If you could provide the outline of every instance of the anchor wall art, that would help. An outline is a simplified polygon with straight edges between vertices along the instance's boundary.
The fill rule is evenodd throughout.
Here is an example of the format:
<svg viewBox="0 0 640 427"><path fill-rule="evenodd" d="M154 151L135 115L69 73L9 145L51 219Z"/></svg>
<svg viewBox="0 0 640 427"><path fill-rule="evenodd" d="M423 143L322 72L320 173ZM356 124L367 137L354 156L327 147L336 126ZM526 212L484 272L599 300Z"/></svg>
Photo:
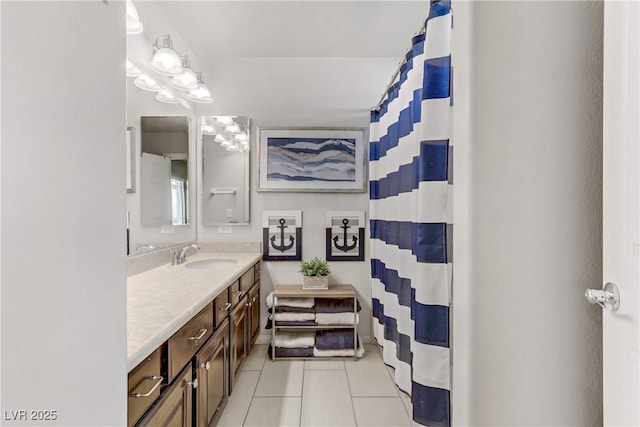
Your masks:
<svg viewBox="0 0 640 427"><path fill-rule="evenodd" d="M289 211L263 211L263 260L268 261L301 261L302 257L302 211L296 210Z"/></svg>
<svg viewBox="0 0 640 427"><path fill-rule="evenodd" d="M365 211L328 211L326 217L326 259L330 261L364 261Z"/></svg>

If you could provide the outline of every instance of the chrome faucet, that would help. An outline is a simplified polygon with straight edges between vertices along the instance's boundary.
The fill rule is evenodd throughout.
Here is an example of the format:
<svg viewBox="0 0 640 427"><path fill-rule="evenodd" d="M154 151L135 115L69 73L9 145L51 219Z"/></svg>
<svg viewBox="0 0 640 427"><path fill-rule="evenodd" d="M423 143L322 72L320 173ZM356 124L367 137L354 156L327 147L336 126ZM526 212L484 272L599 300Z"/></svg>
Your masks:
<svg viewBox="0 0 640 427"><path fill-rule="evenodd" d="M186 253L187 249L192 248L194 248L197 252L200 248L195 244L190 244L192 245L188 245L181 248L175 248L170 250L170 254L173 256L172 265L179 265L186 261Z"/></svg>

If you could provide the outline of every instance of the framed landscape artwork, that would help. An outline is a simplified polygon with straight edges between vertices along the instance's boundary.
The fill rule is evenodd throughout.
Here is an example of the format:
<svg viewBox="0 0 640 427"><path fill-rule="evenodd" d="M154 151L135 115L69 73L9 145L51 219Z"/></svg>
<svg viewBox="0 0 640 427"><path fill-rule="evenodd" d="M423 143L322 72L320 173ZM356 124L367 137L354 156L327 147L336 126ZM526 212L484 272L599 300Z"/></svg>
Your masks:
<svg viewBox="0 0 640 427"><path fill-rule="evenodd" d="M260 129L258 145L259 149L259 180L258 191L331 192L365 192L364 171L364 129L326 129L292 128L290 129Z"/></svg>

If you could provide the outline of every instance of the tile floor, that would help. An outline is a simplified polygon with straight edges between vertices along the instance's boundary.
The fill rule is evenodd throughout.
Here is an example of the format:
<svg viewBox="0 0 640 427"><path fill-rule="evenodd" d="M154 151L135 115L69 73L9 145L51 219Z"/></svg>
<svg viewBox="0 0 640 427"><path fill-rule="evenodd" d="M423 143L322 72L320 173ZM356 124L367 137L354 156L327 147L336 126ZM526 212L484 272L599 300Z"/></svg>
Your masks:
<svg viewBox="0 0 640 427"><path fill-rule="evenodd" d="M364 358L354 361L350 359L291 361L273 362L267 358L267 345L258 345L252 351L250 356L243 364L236 388L229 399L218 426L329 426L333 427L354 426L410 426L411 405L409 397L397 389L392 379L393 370L384 365L377 345L367 345Z"/></svg>

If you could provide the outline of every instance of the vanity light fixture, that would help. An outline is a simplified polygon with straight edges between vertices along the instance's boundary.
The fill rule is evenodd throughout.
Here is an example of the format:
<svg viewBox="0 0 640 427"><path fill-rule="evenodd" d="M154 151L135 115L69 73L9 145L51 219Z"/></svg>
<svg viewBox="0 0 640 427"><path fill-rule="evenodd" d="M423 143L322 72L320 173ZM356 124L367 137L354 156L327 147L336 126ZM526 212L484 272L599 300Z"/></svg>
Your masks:
<svg viewBox="0 0 640 427"><path fill-rule="evenodd" d="M202 133L206 135L216 135L216 132L214 128L207 124L203 124L202 127Z"/></svg>
<svg viewBox="0 0 640 427"><path fill-rule="evenodd" d="M222 135L218 134L215 137L214 141L220 143L224 145L225 144L230 144L230 142L225 138Z"/></svg>
<svg viewBox="0 0 640 427"><path fill-rule="evenodd" d="M127 59L126 62L126 73L127 77L138 77L142 75L143 73Z"/></svg>
<svg viewBox="0 0 640 427"><path fill-rule="evenodd" d="M156 94L156 100L162 102L171 104L175 104L179 103L178 99L170 92L166 90L162 89Z"/></svg>
<svg viewBox="0 0 640 427"><path fill-rule="evenodd" d="M213 101L209 90L204 83L204 78L201 72L196 73L199 85L197 89L191 90L186 94L187 98L194 102L201 103L210 103Z"/></svg>
<svg viewBox="0 0 640 427"><path fill-rule="evenodd" d="M246 133L242 132L241 132L233 136L233 138L234 140L240 142L246 142L248 138L247 137Z"/></svg>
<svg viewBox="0 0 640 427"><path fill-rule="evenodd" d="M241 132L240 128L237 123L233 123L225 127L225 133L233 134L237 134Z"/></svg>
<svg viewBox="0 0 640 427"><path fill-rule="evenodd" d="M233 117L229 116L215 116L214 118L217 123L223 126L229 125L229 124L233 123Z"/></svg>
<svg viewBox="0 0 640 427"><path fill-rule="evenodd" d="M153 92L157 92L161 90L160 86L150 77L146 74L142 74L134 80L134 84L139 88L144 90Z"/></svg>
<svg viewBox="0 0 640 427"><path fill-rule="evenodd" d="M143 30L143 26L139 18L138 12L135 6L131 0L126 0L126 32L131 35L140 34Z"/></svg>
<svg viewBox="0 0 640 427"><path fill-rule="evenodd" d="M154 46L155 53L150 66L156 71L161 74L169 76L177 76L182 74L183 72L182 62L180 58L173 49L173 44L170 35L164 35L158 37Z"/></svg>
<svg viewBox="0 0 640 427"><path fill-rule="evenodd" d="M181 62L183 69L183 73L172 78L171 83L172 86L178 89L186 91L197 89L199 85L196 74L190 69L190 62L187 55L181 56Z"/></svg>

